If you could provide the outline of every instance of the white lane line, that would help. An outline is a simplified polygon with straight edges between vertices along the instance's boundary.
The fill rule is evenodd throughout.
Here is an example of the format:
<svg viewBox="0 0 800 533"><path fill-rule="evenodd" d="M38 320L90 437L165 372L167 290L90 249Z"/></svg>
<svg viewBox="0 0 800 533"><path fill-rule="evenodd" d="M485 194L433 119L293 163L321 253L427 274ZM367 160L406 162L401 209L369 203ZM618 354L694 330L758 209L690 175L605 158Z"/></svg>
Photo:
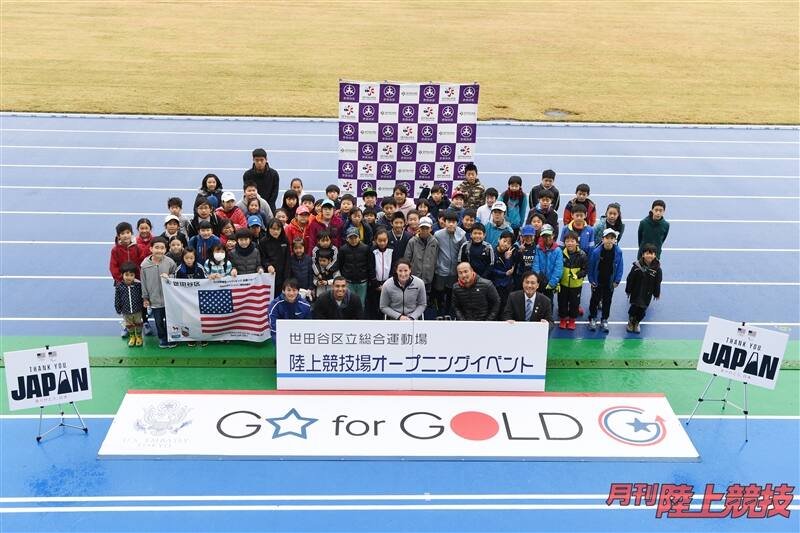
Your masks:
<svg viewBox="0 0 800 533"><path fill-rule="evenodd" d="M800 196L762 196L740 195L692 195L670 194L657 194L597 193L592 192L591 197L628 198L646 198L650 199L657 198L702 199L727 199L762 200L800 200ZM82 190L115 191L125 192L134 191L197 192L197 188L138 187L107 187L85 186L50 186L28 185L0 185L0 190L6 189L11 190ZM315 194L323 193L323 190L307 189L303 193ZM280 190L279 196L286 191Z"/></svg>
<svg viewBox="0 0 800 533"><path fill-rule="evenodd" d="M711 156L702 155L698 156L672 155L622 154L577 154L555 153L503 153L481 152L481 157L512 157L535 158L587 158L610 159L655 159L678 160L716 160L799 161L800 157L744 156ZM203 148L142 147L112 147L90 146L14 145L0 145L0 149L70 150L83 151L116 151L159 152L191 152L240 153L250 153L251 149ZM270 149L269 153L306 154L337 154L339 150L300 150Z"/></svg>
<svg viewBox="0 0 800 533"><path fill-rule="evenodd" d="M212 132L178 131L126 130L89 130L67 129L15 128L2 128L0 131L7 132L28 132L94 134L126 134L151 135L221 136L262 137L288 137L337 138L337 134L288 133L236 132ZM672 139L603 138L573 137L529 137L507 136L480 136L479 141L489 140L514 141L518 140L527 141L582 142L620 142L643 143L670 143L693 144L753 144L798 145L800 141L761 141L739 140L712 140ZM486 125L479 121L478 126Z"/></svg>
<svg viewBox="0 0 800 533"><path fill-rule="evenodd" d="M107 318L103 317L0 317L0 321L15 322L120 322L120 317L111 317ZM676 321L672 322L666 321L642 321L641 325L660 326L707 326L707 321ZM768 326L791 327L800 326L800 322L748 322L748 324L758 326ZM608 323L612 325L626 325L628 321L609 321Z"/></svg>
<svg viewBox="0 0 800 533"><path fill-rule="evenodd" d="M68 216L72 215L85 216L151 216L155 217L160 216L165 216L165 212L102 212L80 211L24 211L0 210L0 215L45 215ZM756 224L800 224L800 220L770 220L706 219L669 219L669 223L704 223L723 224L727 223Z"/></svg>
<svg viewBox="0 0 800 533"><path fill-rule="evenodd" d="M662 251L685 252L694 252L698 253L707 252L722 252L726 253L730 252L741 253L761 252L774 253L799 253L800 249L796 248L669 248L665 247ZM39 240L0 240L0 245L6 244L7 245L94 245L113 246L113 241L61 241ZM623 247L622 251L638 251L637 247Z"/></svg>
<svg viewBox="0 0 800 533"><path fill-rule="evenodd" d="M662 285L691 286L699 285L704 286L740 286L744 287L755 286L800 286L800 282L776 282L754 281L662 281ZM59 275L0 275L0 279L19 280L85 280L89 281L98 280L108 281L114 279L110 276ZM624 280L619 284L623 285L627 282ZM588 285L588 281L584 281L584 285Z"/></svg>
<svg viewBox="0 0 800 533"><path fill-rule="evenodd" d="M730 174L684 174L662 173L609 173L559 172L559 176L608 177L656 177L679 178L735 178L758 179L787 179L798 180L798 175L752 175ZM68 165L46 164L0 164L0 168L44 168L48 169L59 168L82 169L143 170L164 170L173 171L180 170L208 172L210 167L145 166L99 165ZM541 169L537 170L496 171L481 171L481 174L506 176L515 175L541 175ZM336 174L336 169L302 168L280 168L280 172L317 173L325 173ZM214 167L212 171L233 171L242 172L247 169L243 166L239 167Z"/></svg>

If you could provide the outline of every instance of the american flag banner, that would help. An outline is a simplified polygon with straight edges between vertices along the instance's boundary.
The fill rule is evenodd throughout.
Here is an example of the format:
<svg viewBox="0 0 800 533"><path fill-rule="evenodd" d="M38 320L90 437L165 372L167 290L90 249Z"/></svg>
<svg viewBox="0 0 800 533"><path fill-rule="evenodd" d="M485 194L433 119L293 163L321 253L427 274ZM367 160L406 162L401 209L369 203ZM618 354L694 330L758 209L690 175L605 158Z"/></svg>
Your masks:
<svg viewBox="0 0 800 533"><path fill-rule="evenodd" d="M171 341L216 340L242 340L259 342L270 338L268 310L274 292L274 276L270 274L254 274L211 280L194 280L164 279L163 284L167 318L168 336Z"/></svg>
<svg viewBox="0 0 800 533"><path fill-rule="evenodd" d="M338 173L340 189L359 197L367 187L375 189L379 196L390 195L397 184L405 185L411 196L417 197L423 188L438 185L443 186L449 195L454 186L465 179L464 165L473 161L476 138L479 85L454 83L414 83L339 81L339 162Z"/></svg>

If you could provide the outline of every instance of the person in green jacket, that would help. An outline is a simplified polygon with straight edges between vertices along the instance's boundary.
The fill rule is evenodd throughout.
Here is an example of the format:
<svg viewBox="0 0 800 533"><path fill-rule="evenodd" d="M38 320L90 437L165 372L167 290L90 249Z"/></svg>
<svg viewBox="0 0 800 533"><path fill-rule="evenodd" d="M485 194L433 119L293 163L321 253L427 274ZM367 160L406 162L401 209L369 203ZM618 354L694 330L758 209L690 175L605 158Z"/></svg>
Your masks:
<svg viewBox="0 0 800 533"><path fill-rule="evenodd" d="M563 270L558 295L558 314L560 319L559 328L574 330L576 326L576 319L579 314L579 309L582 285L587 273L588 265L588 259L586 254L578 245L579 237L577 233L569 231L564 238L564 245L562 249L563 257Z"/></svg>
<svg viewBox="0 0 800 533"><path fill-rule="evenodd" d="M657 199L652 203L649 215L640 221L638 229L638 251L637 258L641 258L645 245L649 243L655 245L657 252L657 258L660 259L663 244L667 237L669 232L669 223L664 217L666 206L663 200Z"/></svg>

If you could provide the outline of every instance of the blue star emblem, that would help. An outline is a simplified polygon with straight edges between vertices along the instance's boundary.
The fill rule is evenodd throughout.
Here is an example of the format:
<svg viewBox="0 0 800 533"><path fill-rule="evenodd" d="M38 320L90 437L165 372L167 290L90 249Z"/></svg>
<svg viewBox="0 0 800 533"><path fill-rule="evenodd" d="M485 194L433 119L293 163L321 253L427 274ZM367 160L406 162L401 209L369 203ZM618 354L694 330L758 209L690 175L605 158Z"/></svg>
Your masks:
<svg viewBox="0 0 800 533"><path fill-rule="evenodd" d="M315 422L319 419L301 417L294 407L282 417L276 418L270 418L264 419L274 426L275 430L272 436L273 439L288 435L293 435L305 439L307 439L306 428Z"/></svg>
<svg viewBox="0 0 800 533"><path fill-rule="evenodd" d="M627 424L632 426L634 430L634 433L639 432L641 429L649 433L650 431L647 427L653 423L648 423L640 421L636 416L633 422L628 422Z"/></svg>

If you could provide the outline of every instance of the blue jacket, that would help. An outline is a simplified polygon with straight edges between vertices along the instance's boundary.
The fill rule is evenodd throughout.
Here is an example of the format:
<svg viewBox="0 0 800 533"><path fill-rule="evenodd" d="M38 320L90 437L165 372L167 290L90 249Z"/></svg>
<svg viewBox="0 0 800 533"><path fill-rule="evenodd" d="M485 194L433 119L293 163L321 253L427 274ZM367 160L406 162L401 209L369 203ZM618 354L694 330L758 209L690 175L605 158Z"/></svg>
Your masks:
<svg viewBox="0 0 800 533"><path fill-rule="evenodd" d="M513 233L513 230L508 221L504 221L502 225L498 227L493 222L489 221L485 226L485 242L489 243L494 248L496 248L499 242L500 236L507 231Z"/></svg>
<svg viewBox="0 0 800 533"><path fill-rule="evenodd" d="M282 293L271 302L269 310L270 329L273 342L277 342L277 319L311 319L311 306L308 301L299 295L294 303L290 303L286 301Z"/></svg>
<svg viewBox="0 0 800 533"><path fill-rule="evenodd" d="M583 229L579 231L573 228L573 222L568 223L570 224L565 225L560 234L559 243L563 246L566 235L571 231L578 233L579 237L578 247L586 253L587 255L590 254L595 245L594 232L594 228L586 224Z"/></svg>
<svg viewBox="0 0 800 533"><path fill-rule="evenodd" d="M525 220L525 217L528 211L528 200L524 192L519 200L515 200L509 197L508 190L501 195L500 200L504 202L507 206L506 221L516 230L522 226Z"/></svg>
<svg viewBox="0 0 800 533"><path fill-rule="evenodd" d="M492 271L492 276L495 286L499 288L511 289L514 281L514 273L510 276L506 276L507 270L513 270L517 259L518 250L512 248L512 256L506 260L505 254L496 249L495 250L495 260Z"/></svg>
<svg viewBox="0 0 800 533"><path fill-rule="evenodd" d="M599 277L599 264L603 245L601 244L593 249L589 258L588 279L591 284L599 284L598 275ZM606 281L619 284L621 280L623 272L623 256L621 248L615 244L614 247L614 260L611 279Z"/></svg>
<svg viewBox="0 0 800 533"><path fill-rule="evenodd" d="M312 260L310 256L304 254L299 260L294 253L289 260L289 277L295 278L298 282L300 288L307 289L314 289L314 274L312 268Z"/></svg>
<svg viewBox="0 0 800 533"><path fill-rule="evenodd" d="M196 250L196 262L203 265L211 256L213 247L222 244L220 239L216 235L212 235L209 239L203 239L199 234L189 239L189 246Z"/></svg>
<svg viewBox="0 0 800 533"><path fill-rule="evenodd" d="M479 276L488 280L492 280L492 270L495 260L494 250L490 244L485 240L478 244L470 240L462 244L459 255L459 262L468 262Z"/></svg>
<svg viewBox="0 0 800 533"><path fill-rule="evenodd" d="M534 256L533 271L542 275L545 280L547 287L554 289L558 287L563 273L563 254L560 248L554 241L549 249L545 249L542 239L536 247Z"/></svg>

